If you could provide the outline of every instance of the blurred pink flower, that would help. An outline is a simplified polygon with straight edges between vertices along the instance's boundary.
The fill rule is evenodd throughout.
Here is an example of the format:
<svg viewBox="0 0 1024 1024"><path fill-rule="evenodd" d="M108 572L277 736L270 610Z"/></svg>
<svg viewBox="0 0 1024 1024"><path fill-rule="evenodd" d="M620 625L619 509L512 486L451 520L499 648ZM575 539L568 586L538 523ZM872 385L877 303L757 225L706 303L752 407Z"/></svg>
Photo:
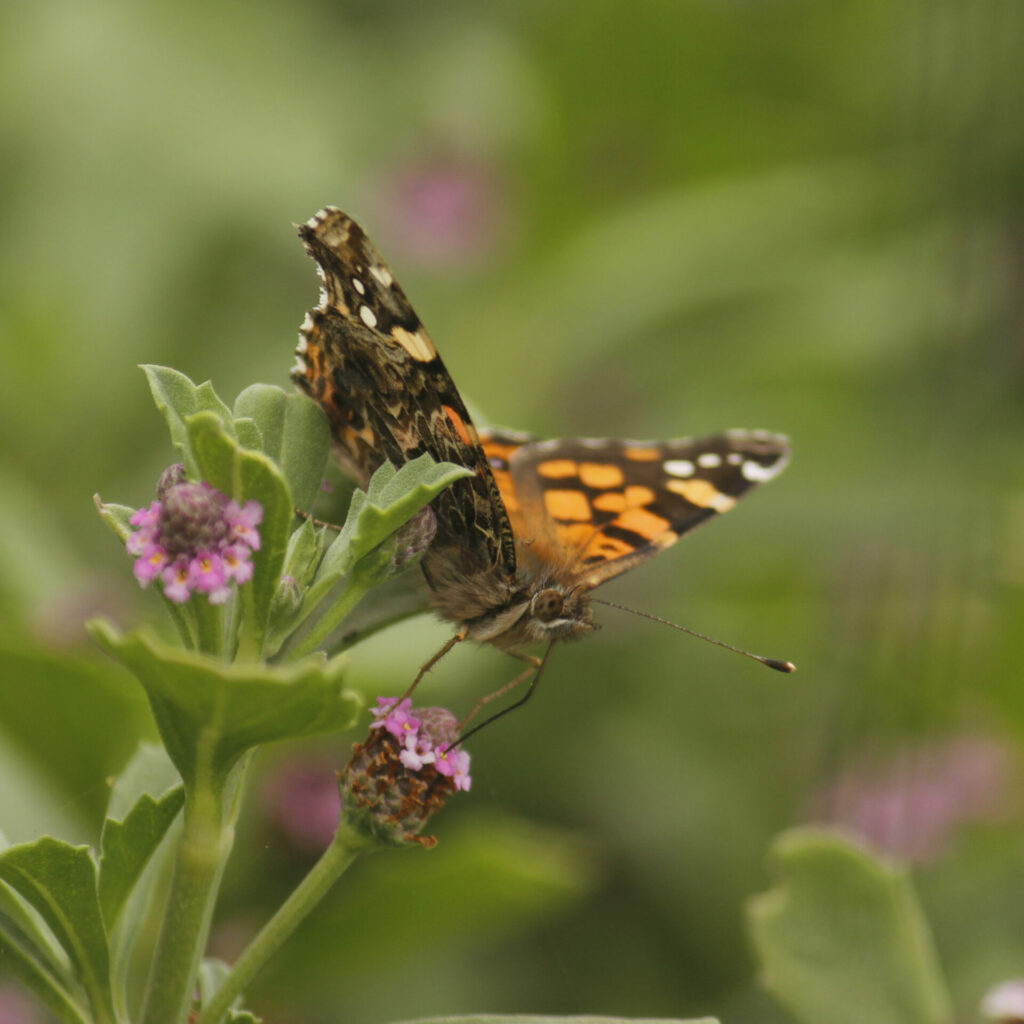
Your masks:
<svg viewBox="0 0 1024 1024"><path fill-rule="evenodd" d="M19 989L0 983L0 1024L45 1024L50 1019L35 1007L38 1005Z"/></svg>
<svg viewBox="0 0 1024 1024"><path fill-rule="evenodd" d="M987 992L981 1004L981 1012L986 1018L994 1020L1002 1024L1020 1024L1024 1019L1024 979L1012 979L996 986Z"/></svg>
<svg viewBox="0 0 1024 1024"><path fill-rule="evenodd" d="M263 790L263 804L267 818L288 840L301 853L319 853L329 844L337 828L341 806L336 772L327 759L321 762L307 761L282 764L268 780Z"/></svg>
<svg viewBox="0 0 1024 1024"><path fill-rule="evenodd" d="M814 800L813 817L834 823L858 835L876 849L913 862L928 862L942 855L959 826L969 822L997 819L1009 794L1012 771L1011 754L1005 746L990 738L964 736L921 744L898 752L887 760L866 761L845 772Z"/></svg>
<svg viewBox="0 0 1024 1024"><path fill-rule="evenodd" d="M450 263L469 263L487 255L494 245L499 231L499 210L493 176L481 166L452 157L411 166L394 177L384 190L383 200L384 235L393 238L396 250L405 249L404 255L425 264Z"/></svg>

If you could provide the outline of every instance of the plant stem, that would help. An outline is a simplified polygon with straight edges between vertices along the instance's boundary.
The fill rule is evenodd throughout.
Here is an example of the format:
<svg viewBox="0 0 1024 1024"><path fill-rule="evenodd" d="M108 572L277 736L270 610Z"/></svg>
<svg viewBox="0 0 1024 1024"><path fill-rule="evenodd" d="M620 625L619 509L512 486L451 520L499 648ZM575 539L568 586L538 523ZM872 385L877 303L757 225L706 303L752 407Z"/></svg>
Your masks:
<svg viewBox="0 0 1024 1024"><path fill-rule="evenodd" d="M339 598L327 608L304 637L288 650L289 660L307 655L318 649L368 591L372 584L355 579L351 579Z"/></svg>
<svg viewBox="0 0 1024 1024"><path fill-rule="evenodd" d="M275 952L320 901L359 854L368 848L367 840L341 824L331 844L303 880L240 956L224 983L200 1015L198 1024L219 1024L236 998L240 996Z"/></svg>
<svg viewBox="0 0 1024 1024"><path fill-rule="evenodd" d="M206 941L220 880L234 840L234 813L228 812L224 792L209 787L196 788L186 802L184 828L177 854L171 889L146 991L140 1020L141 1024L178 1024L185 1019Z"/></svg>

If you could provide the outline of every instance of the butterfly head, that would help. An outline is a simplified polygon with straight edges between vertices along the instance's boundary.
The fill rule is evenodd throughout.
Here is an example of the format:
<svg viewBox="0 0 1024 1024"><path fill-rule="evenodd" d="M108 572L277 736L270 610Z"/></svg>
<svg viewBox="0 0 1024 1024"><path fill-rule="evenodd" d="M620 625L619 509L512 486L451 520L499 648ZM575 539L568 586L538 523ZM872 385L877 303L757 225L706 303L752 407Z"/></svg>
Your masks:
<svg viewBox="0 0 1024 1024"><path fill-rule="evenodd" d="M592 619L592 611L584 590L580 588L569 589L554 585L547 585L536 590L530 599L526 627L531 639L546 640L571 638L583 635L597 628Z"/></svg>

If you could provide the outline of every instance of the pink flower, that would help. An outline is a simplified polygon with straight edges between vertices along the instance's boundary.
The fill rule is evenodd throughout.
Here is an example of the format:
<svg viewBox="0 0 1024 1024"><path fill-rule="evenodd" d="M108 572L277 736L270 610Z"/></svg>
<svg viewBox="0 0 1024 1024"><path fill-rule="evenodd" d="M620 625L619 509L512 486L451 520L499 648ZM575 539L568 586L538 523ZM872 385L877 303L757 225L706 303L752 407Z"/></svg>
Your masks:
<svg viewBox="0 0 1024 1024"><path fill-rule="evenodd" d="M391 225L386 232L394 236L397 248L403 248L410 257L428 265L436 265L440 262L468 264L485 256L501 234L500 211L494 175L488 168L458 156L422 161L419 165L405 166L386 188L386 209L382 212Z"/></svg>
<svg viewBox="0 0 1024 1024"><path fill-rule="evenodd" d="M158 577L162 582L165 596L175 603L186 603L194 592L204 594L211 604L224 604L232 595L231 583L242 585L252 579L254 568L250 554L261 546L258 528L264 513L258 501L250 500L242 507L205 482L194 484L185 479L183 465L164 472L159 487L160 499L134 513L128 522L137 529L126 539L126 551L136 558L132 571L143 588Z"/></svg>
<svg viewBox="0 0 1024 1024"><path fill-rule="evenodd" d="M390 698L378 697L377 700L378 707L372 711L374 718L371 724L371 728L379 728L385 725L388 716L396 705L407 710L411 707L412 703L411 698L405 698L399 706L399 698Z"/></svg>
<svg viewBox="0 0 1024 1024"><path fill-rule="evenodd" d="M470 758L468 753L462 750L450 751L446 745L436 748L436 759L435 764L438 772L447 777L451 778L457 790L469 790L471 785L471 777L469 776Z"/></svg>
<svg viewBox="0 0 1024 1024"><path fill-rule="evenodd" d="M425 765L434 763L436 758L432 745L427 738L409 734L405 740L405 748L399 753L399 759L404 766L412 771L420 771Z"/></svg>
<svg viewBox="0 0 1024 1024"><path fill-rule="evenodd" d="M240 585L249 581L253 574L253 565L250 555L250 548L243 544L237 543L224 548L221 552L225 576Z"/></svg>
<svg viewBox="0 0 1024 1024"><path fill-rule="evenodd" d="M191 572L188 562L180 558L161 573L161 579L164 589L164 595L170 600L176 603L185 603L191 598Z"/></svg>
<svg viewBox="0 0 1024 1024"><path fill-rule="evenodd" d="M982 821L997 816L1006 799L1010 777L1009 751L993 739L963 736L909 747L884 760L866 761L845 772L817 798L817 816L850 829L878 849L917 863L934 860L944 852L958 828L971 821Z"/></svg>
<svg viewBox="0 0 1024 1024"><path fill-rule="evenodd" d="M421 724L419 719L409 714L407 707L400 706L387 716L385 723L387 731L404 743L407 736L416 736Z"/></svg>
<svg viewBox="0 0 1024 1024"><path fill-rule="evenodd" d="M152 580L161 575L169 561L169 556L163 548L151 541L147 541L138 552L130 552L139 555L133 567L134 575L143 588L147 587Z"/></svg>
<svg viewBox="0 0 1024 1024"><path fill-rule="evenodd" d="M225 517L234 540L241 542L253 550L259 550L261 543L260 535L256 527L261 523L263 516L263 509L259 502L252 500L248 501L244 507L240 507L236 501L232 500L228 504L225 510Z"/></svg>

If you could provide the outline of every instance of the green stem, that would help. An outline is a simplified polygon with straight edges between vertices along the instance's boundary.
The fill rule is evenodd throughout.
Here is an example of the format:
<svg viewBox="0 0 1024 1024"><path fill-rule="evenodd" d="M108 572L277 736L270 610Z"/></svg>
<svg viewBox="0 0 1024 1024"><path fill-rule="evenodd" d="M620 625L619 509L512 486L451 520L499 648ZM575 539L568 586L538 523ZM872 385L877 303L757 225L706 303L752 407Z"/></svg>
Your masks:
<svg viewBox="0 0 1024 1024"><path fill-rule="evenodd" d="M222 605L212 605L206 600L205 595L195 594L192 599L197 602L196 611L199 651L215 656L223 655L225 644L225 628L224 609Z"/></svg>
<svg viewBox="0 0 1024 1024"><path fill-rule="evenodd" d="M219 883L234 840L234 819L237 807L228 809L224 791L197 787L186 803L183 834L178 848L172 885L146 991L140 1020L141 1024L179 1024L185 1017L192 997L197 972L205 946Z"/></svg>
<svg viewBox="0 0 1024 1024"><path fill-rule="evenodd" d="M199 1017L198 1024L219 1024L233 1003L244 991L281 945L322 899L359 853L368 848L366 839L341 825L330 845L308 874L240 956L227 978Z"/></svg>
<svg viewBox="0 0 1024 1024"><path fill-rule="evenodd" d="M372 584L352 579L339 598L326 609L307 634L292 647L288 649L287 655L290 661L310 654L320 648L330 635L368 591Z"/></svg>

